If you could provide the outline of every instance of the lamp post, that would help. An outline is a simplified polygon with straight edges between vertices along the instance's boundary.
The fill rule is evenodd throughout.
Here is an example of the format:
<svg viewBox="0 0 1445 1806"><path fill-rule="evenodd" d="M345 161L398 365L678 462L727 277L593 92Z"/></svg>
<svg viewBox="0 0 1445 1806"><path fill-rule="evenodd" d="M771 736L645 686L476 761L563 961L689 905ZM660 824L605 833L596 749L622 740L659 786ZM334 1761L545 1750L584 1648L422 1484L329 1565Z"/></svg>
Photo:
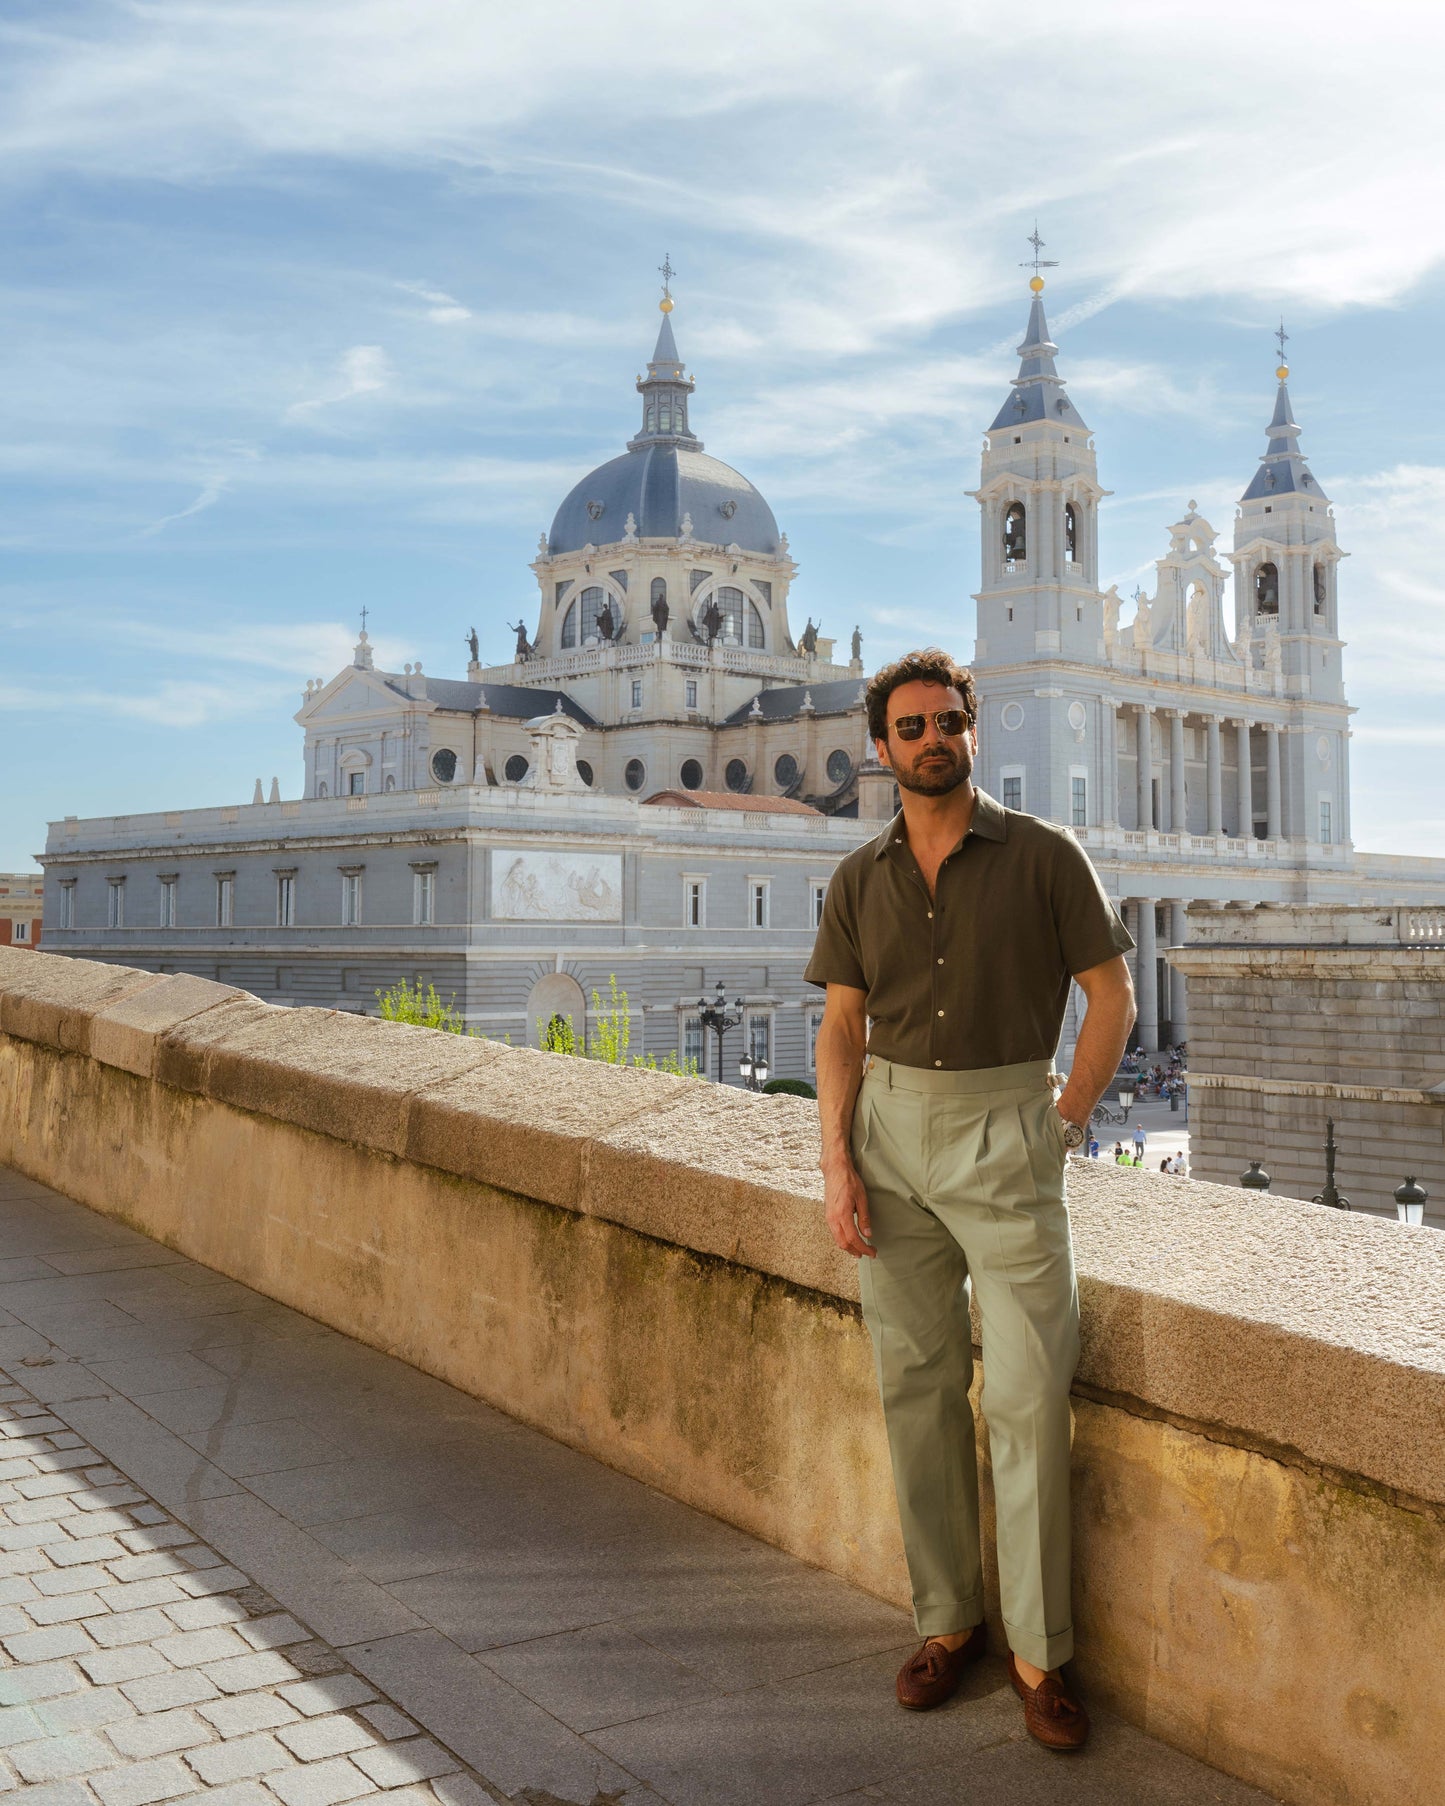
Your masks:
<svg viewBox="0 0 1445 1806"><path fill-rule="evenodd" d="M1242 1175L1239 1182L1242 1187L1261 1192L1268 1191L1271 1183L1271 1176L1262 1169L1262 1161L1252 1160L1248 1171Z"/></svg>
<svg viewBox="0 0 1445 1806"><path fill-rule="evenodd" d="M705 1032L710 1029L715 1033L717 1040L717 1083L723 1084L723 1038L728 1029L738 1025L743 1019L743 1004L741 998L734 999L734 1010L728 1010L721 980L716 982L716 996L710 1002L705 998L699 998L698 1005L700 1023Z"/></svg>
<svg viewBox="0 0 1445 1806"><path fill-rule="evenodd" d="M1118 1096L1120 1105L1126 1120L1134 1105L1137 1093L1135 1085L1131 1082L1126 1082L1119 1085Z"/></svg>
<svg viewBox="0 0 1445 1806"><path fill-rule="evenodd" d="M1352 1207L1350 1200L1339 1193L1335 1184L1336 1145L1334 1139L1334 1123L1332 1118L1327 1117L1327 1132L1325 1150L1326 1176L1324 1190L1311 1201L1326 1207L1350 1211Z"/></svg>
<svg viewBox="0 0 1445 1806"><path fill-rule="evenodd" d="M746 1052L739 1062L739 1071L748 1090L761 1093L767 1082L770 1068L766 1059L755 1060Z"/></svg>
<svg viewBox="0 0 1445 1806"><path fill-rule="evenodd" d="M1428 1200L1428 1193L1418 1183L1414 1175L1409 1175L1403 1184L1395 1189L1394 1194L1399 1222L1417 1227L1422 1224L1425 1204Z"/></svg>

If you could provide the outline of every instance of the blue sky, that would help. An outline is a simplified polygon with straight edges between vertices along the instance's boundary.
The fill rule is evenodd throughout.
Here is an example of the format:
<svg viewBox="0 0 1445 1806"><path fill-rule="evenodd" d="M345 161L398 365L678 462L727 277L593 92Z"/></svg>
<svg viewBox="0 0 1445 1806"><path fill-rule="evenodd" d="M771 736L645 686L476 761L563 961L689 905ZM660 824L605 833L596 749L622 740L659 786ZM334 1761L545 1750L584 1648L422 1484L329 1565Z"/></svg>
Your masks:
<svg viewBox="0 0 1445 1806"><path fill-rule="evenodd" d="M503 5L486 0L245 0L102 4L10 0L0 21L0 573L0 869L26 870L51 818L248 800L257 775L300 791L300 691L347 660L363 604L383 662L459 676L473 623L488 658L507 653L506 621L536 610L529 559L561 496L636 429L635 375L651 349L663 252L676 264L676 336L698 383L693 425L769 496L801 568L793 606L841 636L860 622L871 661L925 639L971 649L979 438L1006 391L1027 309L1025 239L1036 217L1052 258L1047 301L1073 399L1095 432L1104 484L1102 581L1152 588L1152 563L1191 496L1222 533L1260 452L1273 398L1271 330L1285 314L1302 442L1338 513L1358 845L1445 855L1445 567L1438 549L1445 466L1440 440L1445 171L1437 80L1444 27L1436 9L1213 5L1174 21L1157 5L822 3Z"/></svg>

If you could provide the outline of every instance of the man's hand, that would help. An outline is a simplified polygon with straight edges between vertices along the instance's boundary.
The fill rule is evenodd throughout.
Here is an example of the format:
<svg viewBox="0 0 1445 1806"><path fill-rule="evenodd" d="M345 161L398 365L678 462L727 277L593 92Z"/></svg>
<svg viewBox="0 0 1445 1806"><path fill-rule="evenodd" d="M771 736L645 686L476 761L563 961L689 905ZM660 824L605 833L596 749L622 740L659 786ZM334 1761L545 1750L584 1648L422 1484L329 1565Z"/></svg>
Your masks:
<svg viewBox="0 0 1445 1806"><path fill-rule="evenodd" d="M876 1258L877 1250L872 1245L868 1200L862 1181L850 1159L830 1163L824 1170L825 1184L825 1215L830 1232L840 1249L857 1257Z"/></svg>

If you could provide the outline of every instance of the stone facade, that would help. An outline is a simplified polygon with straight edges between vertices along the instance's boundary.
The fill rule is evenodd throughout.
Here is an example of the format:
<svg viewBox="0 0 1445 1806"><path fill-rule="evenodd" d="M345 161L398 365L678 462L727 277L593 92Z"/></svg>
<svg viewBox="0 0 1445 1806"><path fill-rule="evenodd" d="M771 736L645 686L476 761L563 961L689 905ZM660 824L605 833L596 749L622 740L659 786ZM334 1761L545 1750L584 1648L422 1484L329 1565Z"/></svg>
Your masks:
<svg viewBox="0 0 1445 1806"><path fill-rule="evenodd" d="M0 874L0 946L35 947L41 940L43 909L43 874Z"/></svg>
<svg viewBox="0 0 1445 1806"><path fill-rule="evenodd" d="M1445 908L1195 908L1190 910L1188 944L1169 950L1169 961L1187 982L1191 1023L1191 1166L1194 1177L1236 1184L1249 1159L1260 1159L1271 1176L1273 1194L1309 1199L1323 1188L1326 1118L1332 1118L1338 1151L1336 1185L1355 1210L1394 1216L1393 1190L1413 1174L1431 1195L1425 1221L1445 1228Z"/></svg>

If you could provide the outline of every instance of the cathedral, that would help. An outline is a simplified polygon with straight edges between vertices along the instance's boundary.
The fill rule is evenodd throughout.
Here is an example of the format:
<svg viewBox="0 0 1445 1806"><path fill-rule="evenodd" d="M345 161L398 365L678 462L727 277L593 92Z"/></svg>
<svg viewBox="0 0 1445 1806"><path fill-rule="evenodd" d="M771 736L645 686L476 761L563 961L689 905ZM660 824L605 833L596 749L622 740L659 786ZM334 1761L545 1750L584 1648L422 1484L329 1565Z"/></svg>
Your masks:
<svg viewBox="0 0 1445 1806"><path fill-rule="evenodd" d="M700 1056L699 990L733 990L747 1050L779 1070L809 1076L820 1001L800 978L828 877L836 861L893 815L896 791L867 742L861 636L853 629L846 657L789 603L798 570L768 502L742 474L704 450L666 288L633 438L564 497L534 558L536 616L516 622L513 660L483 667L473 630L465 679L378 670L364 630L350 666L305 690L303 798L235 808L57 823L44 857L54 949L224 978L275 1000L367 1009L377 986L418 973L451 993L474 1026L535 1041L540 1012L586 1013L588 993L617 972L639 1018L641 1050ZM1153 595L1137 594L1127 623L1116 590L1100 590L1096 443L1060 376L1036 263L1018 370L986 435L977 489L983 552L972 663L980 696L978 783L1005 804L1070 826L1134 932L1140 1039L1150 1048L1187 1035L1182 986L1160 951L1186 939L1189 902L1420 902L1439 896L1445 862L1359 854L1352 848L1335 513L1301 451L1282 352L1263 455L1243 485L1228 552L1192 502L1169 531ZM1066 1058L1078 1024L1072 1004L1061 1051ZM1233 632L1223 601L1233 567Z"/></svg>

